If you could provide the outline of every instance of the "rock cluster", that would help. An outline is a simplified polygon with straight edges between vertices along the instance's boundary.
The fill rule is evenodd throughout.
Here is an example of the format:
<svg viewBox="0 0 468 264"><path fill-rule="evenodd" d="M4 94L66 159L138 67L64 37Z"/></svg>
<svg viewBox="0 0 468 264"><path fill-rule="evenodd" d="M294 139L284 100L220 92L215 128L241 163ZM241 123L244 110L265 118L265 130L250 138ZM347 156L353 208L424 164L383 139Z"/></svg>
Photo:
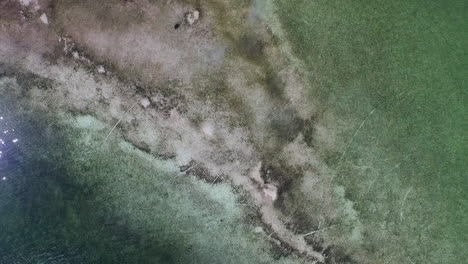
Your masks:
<svg viewBox="0 0 468 264"><path fill-rule="evenodd" d="M197 10L193 10L195 11L187 12L185 15L185 20L189 25L193 25L194 24L199 20L200 16L200 12Z"/></svg>

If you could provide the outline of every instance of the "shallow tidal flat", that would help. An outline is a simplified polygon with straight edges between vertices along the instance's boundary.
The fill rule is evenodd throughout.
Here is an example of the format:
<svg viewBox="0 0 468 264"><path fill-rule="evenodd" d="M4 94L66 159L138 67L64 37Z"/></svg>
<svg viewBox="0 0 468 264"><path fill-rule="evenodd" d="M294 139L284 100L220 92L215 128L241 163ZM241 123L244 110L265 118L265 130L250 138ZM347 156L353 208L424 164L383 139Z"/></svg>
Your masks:
<svg viewBox="0 0 468 264"><path fill-rule="evenodd" d="M465 259L467 202L464 127L466 71L465 6L462 2L427 3L420 1L364 1L345 3L333 1L235 1L221 0L199 1L134 1L8 0L0 2L0 144L0 263L374 263L460 263Z"/></svg>

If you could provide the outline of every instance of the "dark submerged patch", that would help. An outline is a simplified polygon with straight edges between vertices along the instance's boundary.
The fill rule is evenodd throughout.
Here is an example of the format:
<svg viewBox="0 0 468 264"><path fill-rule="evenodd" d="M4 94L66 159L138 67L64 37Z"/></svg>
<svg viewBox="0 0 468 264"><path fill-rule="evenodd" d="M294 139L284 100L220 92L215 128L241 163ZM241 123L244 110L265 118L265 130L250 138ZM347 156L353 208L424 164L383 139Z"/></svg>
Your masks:
<svg viewBox="0 0 468 264"><path fill-rule="evenodd" d="M341 247L335 246L330 246L324 250L324 254L326 257L325 263L328 264L357 264L357 262L355 261L347 254L345 252Z"/></svg>
<svg viewBox="0 0 468 264"><path fill-rule="evenodd" d="M263 51L266 44L264 41L255 36L251 35L246 35L240 39L240 45L242 53L250 59L255 59L259 58L263 55Z"/></svg>
<svg viewBox="0 0 468 264"><path fill-rule="evenodd" d="M290 107L283 109L279 108L277 112L272 112L270 116L270 121L269 128L273 131L280 141L284 142L284 143L293 141L304 128L304 121L298 115L296 110Z"/></svg>
<svg viewBox="0 0 468 264"><path fill-rule="evenodd" d="M284 83L278 76L278 75L271 70L266 70L265 82L266 88L269 94L274 98L280 99L283 98L284 94Z"/></svg>

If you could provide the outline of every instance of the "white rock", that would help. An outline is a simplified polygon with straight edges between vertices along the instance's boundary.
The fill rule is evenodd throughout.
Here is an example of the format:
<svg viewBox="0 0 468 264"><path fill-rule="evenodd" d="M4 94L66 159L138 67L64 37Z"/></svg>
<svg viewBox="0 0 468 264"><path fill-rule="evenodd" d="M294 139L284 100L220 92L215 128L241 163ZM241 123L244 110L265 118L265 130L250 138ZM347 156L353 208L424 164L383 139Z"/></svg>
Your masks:
<svg viewBox="0 0 468 264"><path fill-rule="evenodd" d="M140 100L140 104L141 104L143 108L148 108L151 104L150 100L147 98L145 97Z"/></svg>
<svg viewBox="0 0 468 264"><path fill-rule="evenodd" d="M20 4L24 6L28 6L30 4L31 0L19 0Z"/></svg>
<svg viewBox="0 0 468 264"><path fill-rule="evenodd" d="M200 12L197 10L196 9L193 13L193 17L196 22L199 18Z"/></svg>
<svg viewBox="0 0 468 264"><path fill-rule="evenodd" d="M80 57L78 52L74 51L73 53L72 51L72 55L74 59L79 59Z"/></svg>
<svg viewBox="0 0 468 264"><path fill-rule="evenodd" d="M40 20L45 24L48 24L48 18L46 14L44 13L40 16Z"/></svg>
<svg viewBox="0 0 468 264"><path fill-rule="evenodd" d="M201 13L197 10L195 10L192 12L187 13L185 18L187 23L190 25L192 25L196 22L198 21L200 14Z"/></svg>
<svg viewBox="0 0 468 264"><path fill-rule="evenodd" d="M273 201L275 201L277 198L277 187L275 185L271 184L266 184L263 189L264 194L268 197Z"/></svg>
<svg viewBox="0 0 468 264"><path fill-rule="evenodd" d="M103 74L107 71L105 69L104 66L100 65L99 65L97 68L97 72Z"/></svg>
<svg viewBox="0 0 468 264"><path fill-rule="evenodd" d="M39 6L38 0L19 0L19 2L22 6L26 7L31 8L36 11L40 9L40 4Z"/></svg>
<svg viewBox="0 0 468 264"><path fill-rule="evenodd" d="M24 6L28 6L32 3L36 4L35 3L38 1L34 0L19 0L20 4Z"/></svg>

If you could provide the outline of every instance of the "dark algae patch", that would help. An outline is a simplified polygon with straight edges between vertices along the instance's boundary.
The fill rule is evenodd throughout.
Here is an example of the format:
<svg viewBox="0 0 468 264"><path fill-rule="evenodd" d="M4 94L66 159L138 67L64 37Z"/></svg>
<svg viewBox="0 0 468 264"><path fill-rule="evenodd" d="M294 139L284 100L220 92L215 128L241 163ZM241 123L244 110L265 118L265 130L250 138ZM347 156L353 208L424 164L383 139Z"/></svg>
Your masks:
<svg viewBox="0 0 468 264"><path fill-rule="evenodd" d="M345 196L353 202L365 229L361 242L370 263L460 263L467 259L465 247L468 243L466 218L468 205L465 127L465 115L467 70L466 66L467 56L466 49L467 7L464 1L286 1L275 1L280 18L295 53L305 64L310 82L310 97L318 106L323 122L337 133L334 149L320 149L329 165L337 171L335 183L345 187ZM337 119L329 119L331 113Z"/></svg>

